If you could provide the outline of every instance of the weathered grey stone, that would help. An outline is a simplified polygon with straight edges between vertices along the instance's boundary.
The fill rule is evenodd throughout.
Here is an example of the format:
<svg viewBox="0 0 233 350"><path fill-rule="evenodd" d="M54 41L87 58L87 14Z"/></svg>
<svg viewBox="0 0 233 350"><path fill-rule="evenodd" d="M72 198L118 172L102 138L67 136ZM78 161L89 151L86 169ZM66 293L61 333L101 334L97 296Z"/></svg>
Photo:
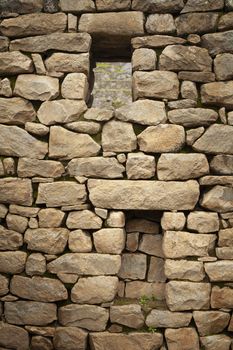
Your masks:
<svg viewBox="0 0 233 350"><path fill-rule="evenodd" d="M25 2L24 0L10 0L6 2L1 2L0 7L1 12L10 13L17 13L21 14L28 13L39 12L42 10L43 6L43 1L41 0L36 1L36 2L33 0L29 0Z"/></svg>
<svg viewBox="0 0 233 350"><path fill-rule="evenodd" d="M141 241L138 248L140 251L150 255L154 255L158 257L163 257L162 244L162 235L155 234L157 235L151 234L144 234L142 237Z"/></svg>
<svg viewBox="0 0 233 350"><path fill-rule="evenodd" d="M115 348L116 350L120 349L135 350L142 350L159 349L163 342L163 335L157 332L153 334L147 333L137 333L135 332L127 334L118 334L105 332L103 333L90 333L90 342L93 350L107 350Z"/></svg>
<svg viewBox="0 0 233 350"><path fill-rule="evenodd" d="M102 226L102 219L90 210L83 210L81 211L74 211L70 213L69 214L66 223L67 227L71 229L100 229Z"/></svg>
<svg viewBox="0 0 233 350"><path fill-rule="evenodd" d="M192 313L187 313L173 312L166 310L159 310L153 309L147 317L146 320L146 324L148 327L171 328L175 328L184 327L188 326L190 322L192 317Z"/></svg>
<svg viewBox="0 0 233 350"><path fill-rule="evenodd" d="M182 349L187 350L199 350L199 339L198 334L195 329L196 328L189 328L169 329L165 329L165 336L168 348L170 350Z"/></svg>
<svg viewBox="0 0 233 350"><path fill-rule="evenodd" d="M88 52L90 48L91 44L91 36L87 33L55 33L51 34L45 35L40 36L30 37L20 39L12 40L10 46L10 51L20 50L26 52L39 52L43 53L49 50L55 50L71 52Z"/></svg>
<svg viewBox="0 0 233 350"><path fill-rule="evenodd" d="M148 100L137 100L139 101L132 102L120 108L115 111L115 117L120 120L127 122L131 122L144 125L157 125L166 122L167 118L165 108L165 104L164 102Z"/></svg>
<svg viewBox="0 0 233 350"><path fill-rule="evenodd" d="M66 273L75 273L79 275L94 275L92 276L101 275L112 275L117 274L120 268L121 260L120 256L116 255L100 254L91 253L87 254L83 253L68 253L54 260L48 264L48 271L52 273L57 273L61 272Z"/></svg>
<svg viewBox="0 0 233 350"><path fill-rule="evenodd" d="M101 331L105 330L109 316L109 312L107 309L92 305L80 305L70 304L59 308L58 316L60 324L67 327L68 326L82 327L91 331Z"/></svg>
<svg viewBox="0 0 233 350"><path fill-rule="evenodd" d="M0 296L2 296L8 293L9 289L9 280L6 276L2 275L0 275Z"/></svg>
<svg viewBox="0 0 233 350"><path fill-rule="evenodd" d="M0 345L4 347L1 349L5 349L5 347L10 348L12 348L18 350L27 350L29 347L29 336L27 331L20 327L19 327L2 322L0 324Z"/></svg>
<svg viewBox="0 0 233 350"><path fill-rule="evenodd" d="M164 212L161 219L161 225L163 230L170 230L179 231L183 229L185 225L186 221L186 219L184 213L168 212Z"/></svg>
<svg viewBox="0 0 233 350"><path fill-rule="evenodd" d="M76 350L77 348L81 350L85 350L86 349L88 333L76 327L57 327L54 335L53 342L54 345L56 350Z"/></svg>
<svg viewBox="0 0 233 350"><path fill-rule="evenodd" d="M112 323L116 323L124 325L131 328L137 329L141 328L144 324L144 317L141 308L141 306L137 304L128 304L130 305L112 306L110 308L110 319Z"/></svg>
<svg viewBox="0 0 233 350"><path fill-rule="evenodd" d="M224 6L224 1L222 0L217 0L213 2L207 2L204 0L198 0L194 2L192 0L188 0L185 6L181 12L183 13L199 11L199 12L203 12L217 10L222 9Z"/></svg>
<svg viewBox="0 0 233 350"><path fill-rule="evenodd" d="M191 71L211 71L212 67L212 60L208 53L208 52L205 48L201 48L194 46L172 45L165 48L160 56L159 65L159 70L167 70L178 71L182 70Z"/></svg>
<svg viewBox="0 0 233 350"><path fill-rule="evenodd" d="M144 254L123 254L122 257L121 269L120 270L118 276L123 279L131 279L135 280L140 279L144 279L146 274L147 264L146 259L146 255Z"/></svg>
<svg viewBox="0 0 233 350"><path fill-rule="evenodd" d="M99 133L101 129L101 124L96 122L80 121L76 121L78 122L72 122L65 125L66 128L72 131L74 131L80 133L85 133L91 135L95 135Z"/></svg>
<svg viewBox="0 0 233 350"><path fill-rule="evenodd" d="M151 14L153 15L149 15L146 22L146 29L148 33L155 34L171 34L176 32L176 28L173 16L170 14Z"/></svg>
<svg viewBox="0 0 233 350"><path fill-rule="evenodd" d="M217 185L204 194L202 199L200 203L202 207L214 211L224 213L224 212L228 212L232 210L233 200L233 189L229 187L225 187L223 186Z"/></svg>
<svg viewBox="0 0 233 350"><path fill-rule="evenodd" d="M7 51L9 46L9 39L7 37L1 36L0 37L0 52L5 51Z"/></svg>
<svg viewBox="0 0 233 350"><path fill-rule="evenodd" d="M32 14L28 14L20 16L13 18L5 19L1 22L0 29L3 35L16 38L19 37L24 36L49 34L55 32L64 32L66 28L67 18L64 13L46 14L48 13L34 13Z"/></svg>
<svg viewBox="0 0 233 350"><path fill-rule="evenodd" d="M33 72L33 64L31 59L27 56L18 51L13 51L15 52L0 52L0 74L16 74L29 73Z"/></svg>
<svg viewBox="0 0 233 350"><path fill-rule="evenodd" d="M8 78L4 78L0 80L0 95L7 97L11 97L12 96L12 92L11 83L9 79Z"/></svg>
<svg viewBox="0 0 233 350"><path fill-rule="evenodd" d="M11 293L16 295L21 298L26 299L37 301L48 302L52 302L62 300L66 300L68 296L67 291L63 284L59 280L48 278L35 276L31 278L26 277L22 276L18 276L14 275L11 281L10 289Z"/></svg>
<svg viewBox="0 0 233 350"><path fill-rule="evenodd" d="M220 124L212 124L206 131L192 146L194 150L201 152L217 154L221 153L228 154L233 154L233 126L226 125Z"/></svg>
<svg viewBox="0 0 233 350"><path fill-rule="evenodd" d="M113 120L104 124L102 132L102 147L105 152L129 152L135 150L137 145L136 140L136 136L134 132L132 124L114 120Z"/></svg>
<svg viewBox="0 0 233 350"><path fill-rule="evenodd" d="M95 207L110 209L117 209L124 210L122 209L155 210L184 210L193 209L199 197L199 187L196 181L192 180L185 182L174 182L146 181L112 180L88 180L88 187L90 194L90 200Z"/></svg>
<svg viewBox="0 0 233 350"><path fill-rule="evenodd" d="M186 40L182 38L172 36L164 35L153 35L149 36L146 36L133 38L131 42L134 49L145 48L155 48L164 47L168 45L178 44L182 44L186 43Z"/></svg>
<svg viewBox="0 0 233 350"><path fill-rule="evenodd" d="M28 205L28 206L32 205L33 200L32 195L32 188L31 181L27 179L10 178L6 178L4 179L0 179L0 201L3 203L11 203L15 204Z"/></svg>
<svg viewBox="0 0 233 350"><path fill-rule="evenodd" d="M168 112L168 118L171 123L183 125L184 127L188 127L205 126L215 122L218 118L218 114L215 110L203 108L186 108L184 109L179 109L173 110Z"/></svg>
<svg viewBox="0 0 233 350"><path fill-rule="evenodd" d="M54 53L45 61L45 65L48 71L52 72L73 73L71 72L78 73L83 73L88 74L89 72L89 54L87 53L76 54L70 53L61 53L57 52L59 53Z"/></svg>
<svg viewBox="0 0 233 350"><path fill-rule="evenodd" d="M232 0L226 0L225 3L227 9L229 10L233 10L233 4Z"/></svg>
<svg viewBox="0 0 233 350"><path fill-rule="evenodd" d="M48 134L49 132L49 128L46 126L40 123L34 122L26 122L25 126L25 130L34 135L39 136L44 136Z"/></svg>
<svg viewBox="0 0 233 350"><path fill-rule="evenodd" d="M122 178L124 174L122 174L125 170L124 166L119 163L116 158L96 157L89 157L85 158L81 158L73 159L69 162L67 169L71 176L82 176L98 178Z"/></svg>
<svg viewBox="0 0 233 350"><path fill-rule="evenodd" d="M33 253L28 256L25 268L26 274L30 276L37 275L43 275L46 271L46 260L43 254L39 253Z"/></svg>
<svg viewBox="0 0 233 350"><path fill-rule="evenodd" d="M216 213L212 213L197 211L196 211L189 213L189 214L187 218L187 228L191 230L198 231L196 232L202 233L215 232L219 230L219 221L218 214Z"/></svg>
<svg viewBox="0 0 233 350"><path fill-rule="evenodd" d="M190 153L188 154L162 154L159 159L157 165L157 175L159 180L184 180L188 179L197 178L204 175L209 173L209 166L208 161L205 155L201 154Z"/></svg>
<svg viewBox="0 0 233 350"><path fill-rule="evenodd" d="M62 163L56 161L48 160L41 160L26 158L19 158L17 172L19 177L30 177L37 176L48 177L52 177L56 178L61 176L65 171L65 169Z"/></svg>
<svg viewBox="0 0 233 350"><path fill-rule="evenodd" d="M221 16L218 24L218 28L221 32L221 30L226 30L233 29L232 18L233 20L233 13L231 12L229 13L227 13Z"/></svg>
<svg viewBox="0 0 233 350"><path fill-rule="evenodd" d="M59 3L61 10L65 12L71 12L75 13L86 12L91 12L95 11L95 6L93 0L83 0L82 2L78 2L74 0L60 0Z"/></svg>
<svg viewBox="0 0 233 350"><path fill-rule="evenodd" d="M84 119L89 120L93 120L99 122L106 121L110 120L113 116L113 110L104 109L100 108L91 108L87 110L87 111L84 115Z"/></svg>
<svg viewBox="0 0 233 350"><path fill-rule="evenodd" d="M87 99L88 91L88 83L87 76L83 73L71 73L67 75L63 81L61 88L61 93L63 97L63 98L72 99L78 99L85 100Z"/></svg>
<svg viewBox="0 0 233 350"><path fill-rule="evenodd" d="M216 235L212 234L193 234L188 232L176 231L168 231L164 233L163 245L163 249L165 257L173 259L176 258L183 258L187 256L208 256L208 252L214 247L214 243L216 239Z"/></svg>
<svg viewBox="0 0 233 350"><path fill-rule="evenodd" d="M228 313L220 311L194 311L193 314L194 320L198 329L198 331L201 336L205 336L207 335L220 333L226 328L228 324L230 319L230 315Z"/></svg>
<svg viewBox="0 0 233 350"><path fill-rule="evenodd" d="M168 279L174 279L187 280L197 282L199 282L203 280L205 276L204 267L202 262L195 261L181 260L174 260L166 259L164 268L165 274Z"/></svg>
<svg viewBox="0 0 233 350"><path fill-rule="evenodd" d="M124 230L120 228L105 228L100 230L93 233L94 244L95 248L98 253L119 254L121 254L125 246L125 239L126 239Z"/></svg>
<svg viewBox="0 0 233 350"><path fill-rule="evenodd" d="M195 282L175 281L171 281L166 284L166 302L170 310L173 311L197 310L202 309L209 309L210 299L210 295L211 287L210 283Z"/></svg>
<svg viewBox="0 0 233 350"><path fill-rule="evenodd" d="M27 227L28 223L28 222L27 218L19 216L20 215L14 215L10 213L6 216L6 221L8 229L16 231L20 233L24 233Z"/></svg>
<svg viewBox="0 0 233 350"><path fill-rule="evenodd" d="M155 70L156 68L157 58L156 53L154 50L146 48L142 48L134 51L132 57L132 67L133 71L142 70L142 71L147 70L145 71Z"/></svg>
<svg viewBox="0 0 233 350"><path fill-rule="evenodd" d="M196 82L205 83L211 82L215 81L215 74L211 72L196 72L184 71L180 71L178 74L178 78L182 80L188 80Z"/></svg>
<svg viewBox="0 0 233 350"><path fill-rule="evenodd" d="M84 157L96 156L99 152L101 147L87 134L78 134L74 132L69 131L62 127L58 126L52 126L50 129L49 152L49 156L52 158L69 159L75 158Z"/></svg>
<svg viewBox="0 0 233 350"><path fill-rule="evenodd" d="M178 109L193 108L197 106L197 101L195 101L191 99L182 99L180 100L172 101L168 102L168 105L169 109Z"/></svg>
<svg viewBox="0 0 233 350"><path fill-rule="evenodd" d="M38 140L32 136L27 132L21 128L17 126L10 126L0 125L0 151L1 155L9 156L22 157L26 157L39 159L44 158L48 150L48 146L47 143Z"/></svg>
<svg viewBox="0 0 233 350"><path fill-rule="evenodd" d="M51 125L59 123L67 123L77 121L80 117L87 109L87 107L84 101L79 101L64 99L60 100L50 101L43 102L37 113L38 118L40 122L46 125Z"/></svg>
<svg viewBox="0 0 233 350"><path fill-rule="evenodd" d="M145 72L134 72L133 77L133 93L134 99L145 98L161 99L165 98L171 100L178 98L179 90L179 82L176 73L172 72L165 71L159 70L161 71Z"/></svg>
<svg viewBox="0 0 233 350"><path fill-rule="evenodd" d="M178 35L190 34L197 33L207 33L215 31L217 24L219 16L218 13L214 13L208 12L210 13L192 13L184 14L176 18L175 24L176 24L177 31ZM199 7L198 10L199 12Z"/></svg>
<svg viewBox="0 0 233 350"><path fill-rule="evenodd" d="M68 238L69 232L66 228L39 228L37 229L28 229L25 233L24 240L27 244L27 248L30 250L40 251L49 254L59 254L63 252L66 246Z"/></svg>
<svg viewBox="0 0 233 350"><path fill-rule="evenodd" d="M164 273L164 259L155 257L151 257L150 259L150 263L148 272L147 281L150 282L164 282L166 281L166 277Z"/></svg>
<svg viewBox="0 0 233 350"><path fill-rule="evenodd" d="M214 61L214 69L217 81L218 80L229 80L233 78L233 55L229 53L225 53L217 55Z"/></svg>
<svg viewBox="0 0 233 350"><path fill-rule="evenodd" d="M159 225L158 223L146 219L140 218L133 218L129 220L127 220L126 225L126 229L127 233L132 232L138 232L150 234L158 234L160 230Z"/></svg>
<svg viewBox="0 0 233 350"><path fill-rule="evenodd" d="M113 0L96 0L96 6L98 11L111 11L115 10L119 11L124 10L129 10L131 6L131 1L129 0L120 0L116 2Z"/></svg>
<svg viewBox="0 0 233 350"><path fill-rule="evenodd" d="M155 169L156 165L155 162L155 158L152 156L146 155L141 152L137 152L139 153L130 153L128 154L128 158L126 164L126 171L128 179L147 179L152 177L155 176Z"/></svg>
<svg viewBox="0 0 233 350"><path fill-rule="evenodd" d="M132 9L150 13L165 12L178 12L182 9L184 5L183 0L166 0L168 1L160 0L146 0L142 2L139 0L133 0L132 5Z"/></svg>
<svg viewBox="0 0 233 350"><path fill-rule="evenodd" d="M211 307L214 308L220 309L221 308L230 308L230 310L233 306L233 289L232 289L228 287L224 287L222 288L218 286L213 286L211 296Z"/></svg>
<svg viewBox="0 0 233 350"><path fill-rule="evenodd" d="M231 338L228 336L224 334L220 334L218 335L212 335L204 337L200 337L200 339L202 346L204 346L206 350L213 350L217 349L222 350L227 350L230 348L231 342Z"/></svg>
<svg viewBox="0 0 233 350"><path fill-rule="evenodd" d="M71 300L76 303L83 304L87 303L88 304L97 304L102 303L109 302L113 300L117 292L118 282L118 278L111 276L93 276L95 277L80 278L71 291Z"/></svg>
<svg viewBox="0 0 233 350"><path fill-rule="evenodd" d="M138 136L138 142L140 150L147 152L159 153L166 152L173 152L177 151L181 149L185 142L185 132L183 127L178 125L161 124L156 126L151 126L147 128L142 132Z"/></svg>
<svg viewBox="0 0 233 350"><path fill-rule="evenodd" d="M214 156L210 163L210 167L213 172L217 174L230 175L232 175L233 173L233 156L229 155L217 155L215 156Z"/></svg>
<svg viewBox="0 0 233 350"><path fill-rule="evenodd" d="M50 303L46 303L27 301L18 301L14 302L5 302L5 313L6 321L11 324L22 325L28 324L33 325L43 326L53 322L53 321L57 319L56 312L57 308L55 304Z"/></svg>
<svg viewBox="0 0 233 350"><path fill-rule="evenodd" d="M233 94L231 93L233 86L233 81L229 81L225 82L217 82L209 83L202 85L201 90L201 95L202 103L208 105L208 104L220 106L222 107L223 106L229 109L233 107Z"/></svg>
<svg viewBox="0 0 233 350"><path fill-rule="evenodd" d="M233 45L232 40L233 34L233 30L232 30L224 32L206 34L202 36L202 46L208 49L209 53L214 56L218 54L225 53L233 53Z"/></svg>
<svg viewBox="0 0 233 350"><path fill-rule="evenodd" d="M69 235L69 240L68 245L69 243L69 249L73 252L77 252L81 253L90 252L92 251L92 244L91 235L81 230L74 230L76 231L71 231Z"/></svg>
<svg viewBox="0 0 233 350"><path fill-rule="evenodd" d="M209 277L210 281L215 281L219 282L224 281L233 281L233 274L232 270L233 262L231 261L224 260L220 261L205 263L205 269L206 273Z"/></svg>
<svg viewBox="0 0 233 350"><path fill-rule="evenodd" d="M53 207L57 207L65 205L75 205L86 200L86 194L85 185L78 184L72 181L58 181L60 182L48 183L43 183L39 184L37 200L36 201L37 204L41 204L45 203L48 206Z"/></svg>
<svg viewBox="0 0 233 350"><path fill-rule="evenodd" d="M125 296L126 298L139 299L143 296L154 297L158 300L164 300L165 298L165 283L151 283L139 281L131 281L133 282L128 282L126 283L125 292Z"/></svg>
<svg viewBox="0 0 233 350"><path fill-rule="evenodd" d="M0 252L0 272L2 273L11 274L15 274L23 272L25 266L27 255L25 252L18 251L12 252L14 251L6 251L4 252Z"/></svg>
<svg viewBox="0 0 233 350"><path fill-rule="evenodd" d="M183 81L181 84L181 94L184 99L192 100L196 101L198 98L198 93L197 88L195 83L191 81Z"/></svg>

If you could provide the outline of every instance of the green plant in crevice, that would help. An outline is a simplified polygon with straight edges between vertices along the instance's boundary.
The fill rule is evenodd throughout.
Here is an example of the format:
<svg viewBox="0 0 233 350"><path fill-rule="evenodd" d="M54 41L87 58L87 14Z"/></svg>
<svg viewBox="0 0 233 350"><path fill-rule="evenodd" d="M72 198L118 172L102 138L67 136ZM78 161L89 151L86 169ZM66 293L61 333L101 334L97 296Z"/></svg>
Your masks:
<svg viewBox="0 0 233 350"><path fill-rule="evenodd" d="M148 332L153 334L153 333L157 332L157 329L155 327L149 326L147 330Z"/></svg>

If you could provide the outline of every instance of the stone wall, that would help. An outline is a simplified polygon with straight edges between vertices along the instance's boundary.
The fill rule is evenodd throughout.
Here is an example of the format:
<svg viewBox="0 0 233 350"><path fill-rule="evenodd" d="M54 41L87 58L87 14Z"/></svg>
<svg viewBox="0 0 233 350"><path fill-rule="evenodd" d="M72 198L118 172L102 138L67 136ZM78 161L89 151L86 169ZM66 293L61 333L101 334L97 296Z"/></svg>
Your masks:
<svg viewBox="0 0 233 350"><path fill-rule="evenodd" d="M233 265L233 79L233 0L227 0L125 0L0 0L0 43L0 203L0 349L33 350L166 350L232 350ZM114 108L89 107L90 57L108 51L111 59L132 50L132 78L133 102Z"/></svg>

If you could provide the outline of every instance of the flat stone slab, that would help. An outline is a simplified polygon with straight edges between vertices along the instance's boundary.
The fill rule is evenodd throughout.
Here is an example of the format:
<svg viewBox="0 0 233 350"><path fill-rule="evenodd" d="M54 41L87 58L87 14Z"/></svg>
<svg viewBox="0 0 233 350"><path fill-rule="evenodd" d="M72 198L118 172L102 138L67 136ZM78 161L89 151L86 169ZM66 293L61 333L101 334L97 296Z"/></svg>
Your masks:
<svg viewBox="0 0 233 350"><path fill-rule="evenodd" d="M132 209L139 210L188 210L193 209L197 202L199 197L199 184L194 180L183 182L177 182L173 181L169 182L157 181L140 181L118 180L88 180L88 187L90 194L90 199L93 205L99 208L128 210Z"/></svg>

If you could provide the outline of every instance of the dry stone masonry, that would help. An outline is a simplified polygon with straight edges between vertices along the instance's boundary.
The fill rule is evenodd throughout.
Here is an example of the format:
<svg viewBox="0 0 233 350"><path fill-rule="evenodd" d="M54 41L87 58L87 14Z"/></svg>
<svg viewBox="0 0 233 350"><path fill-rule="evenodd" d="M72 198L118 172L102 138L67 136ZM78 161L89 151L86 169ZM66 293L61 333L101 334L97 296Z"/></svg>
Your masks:
<svg viewBox="0 0 233 350"><path fill-rule="evenodd" d="M0 350L233 350L233 45L233 0L0 0Z"/></svg>

